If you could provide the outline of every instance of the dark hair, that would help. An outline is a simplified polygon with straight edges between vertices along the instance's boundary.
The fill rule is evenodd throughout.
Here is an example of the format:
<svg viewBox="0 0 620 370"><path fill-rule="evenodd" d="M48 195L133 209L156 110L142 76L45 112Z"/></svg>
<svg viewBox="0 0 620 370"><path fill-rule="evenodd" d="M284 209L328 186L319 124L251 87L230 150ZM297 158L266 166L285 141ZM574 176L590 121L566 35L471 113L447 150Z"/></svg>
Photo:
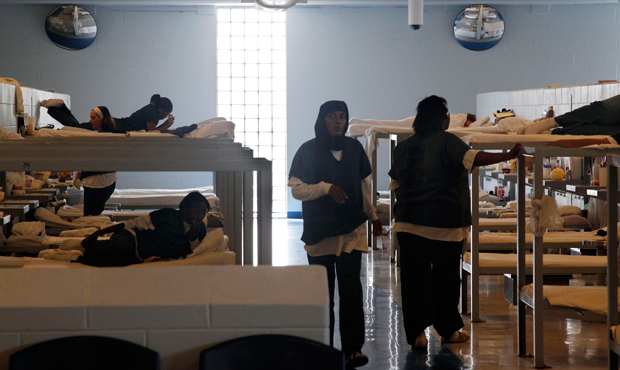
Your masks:
<svg viewBox="0 0 620 370"><path fill-rule="evenodd" d="M433 131L440 131L445 120L450 118L448 116L449 113L447 105L447 101L443 98L438 96L433 95L428 97L427 97L420 101L417 107L417 114L413 122L413 126L415 134L424 134Z"/></svg>
<svg viewBox="0 0 620 370"><path fill-rule="evenodd" d="M103 116L102 120L101 131L106 132L114 132L118 129L117 128L114 118L111 115L107 107L103 106L98 106L97 108L102 112Z"/></svg>
<svg viewBox="0 0 620 370"><path fill-rule="evenodd" d="M154 94L150 99L150 103L154 105L157 109L161 108L164 112L168 112L168 113L172 112L173 108L173 104L172 103L168 98L164 97L162 97L158 94Z"/></svg>
<svg viewBox="0 0 620 370"><path fill-rule="evenodd" d="M210 210L210 205L208 201L204 195L197 191L192 191L181 201L179 205L179 209L189 208L190 207L198 203L205 203L207 208L207 212L211 211Z"/></svg>

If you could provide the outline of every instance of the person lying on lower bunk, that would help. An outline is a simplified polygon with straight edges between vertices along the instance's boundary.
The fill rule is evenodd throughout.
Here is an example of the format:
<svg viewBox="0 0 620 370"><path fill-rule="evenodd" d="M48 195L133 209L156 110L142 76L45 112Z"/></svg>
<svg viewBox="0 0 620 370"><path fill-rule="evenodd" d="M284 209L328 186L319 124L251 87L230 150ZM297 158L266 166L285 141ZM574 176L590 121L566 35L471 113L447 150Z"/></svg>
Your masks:
<svg viewBox="0 0 620 370"><path fill-rule="evenodd" d="M531 134L548 133L547 130L553 130L549 133L559 135L612 135L620 132L620 94L611 98L601 101L597 101L559 116L538 121L518 130L517 134Z"/></svg>
<svg viewBox="0 0 620 370"><path fill-rule="evenodd" d="M126 266L156 259L177 259L187 256L197 247L207 234L206 226L203 220L210 209L207 199L198 192L191 192L179 203L179 210L168 208L153 211L147 215L99 230L82 240L83 255L77 257L74 261L87 265L99 267ZM109 240L97 240L98 236L113 232Z"/></svg>

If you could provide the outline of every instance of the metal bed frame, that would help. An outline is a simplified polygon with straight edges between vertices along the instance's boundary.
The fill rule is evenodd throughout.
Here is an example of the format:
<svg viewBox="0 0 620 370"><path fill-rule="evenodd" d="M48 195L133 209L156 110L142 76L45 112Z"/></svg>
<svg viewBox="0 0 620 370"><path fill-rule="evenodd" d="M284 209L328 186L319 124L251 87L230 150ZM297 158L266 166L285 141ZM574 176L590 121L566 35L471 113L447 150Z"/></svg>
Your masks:
<svg viewBox="0 0 620 370"><path fill-rule="evenodd" d="M546 310L556 314L565 313L567 309L575 312L575 309L549 306L543 295L543 238L535 236L534 241L533 264L533 298L520 293L518 308L518 356L526 356L526 305L533 308L533 317L534 365L538 368L546 367L544 363L544 338L543 321ZM548 147L540 143L527 147L528 152L534 156L534 199L541 199L543 194L542 177L542 166L544 157L591 157L608 156L608 204L618 204L618 166L620 166L620 149L591 149L585 148L571 149L555 147ZM607 262L607 294L608 302L607 327L618 325L618 279L617 252L618 232L617 228L618 214L615 207L608 207ZM518 160L518 250L517 283L519 293L525 285L525 160ZM608 343L609 350L608 359L609 369L617 369L620 346L610 339Z"/></svg>
<svg viewBox="0 0 620 370"><path fill-rule="evenodd" d="M237 264L252 265L256 256L259 264L272 265L272 234L271 230L272 196L272 162L263 158L253 158L253 151L226 138L205 139L152 138L129 137L47 138L28 137L24 140L5 140L0 147L0 186L4 186L6 179L5 171L24 171L45 170L60 171L70 169L88 171L214 171L214 188L221 202L221 210L225 218L224 233L230 237L232 248L237 254ZM254 200L257 204L257 245L254 245L253 225L254 219ZM255 172L257 180L257 192L253 191Z"/></svg>

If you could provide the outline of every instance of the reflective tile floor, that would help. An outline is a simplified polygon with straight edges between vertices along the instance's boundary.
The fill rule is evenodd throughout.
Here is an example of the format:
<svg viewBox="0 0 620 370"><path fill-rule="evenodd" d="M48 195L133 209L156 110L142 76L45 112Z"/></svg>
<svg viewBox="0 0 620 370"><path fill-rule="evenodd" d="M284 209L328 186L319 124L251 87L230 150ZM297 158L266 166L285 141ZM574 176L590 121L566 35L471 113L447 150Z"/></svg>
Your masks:
<svg viewBox="0 0 620 370"><path fill-rule="evenodd" d="M481 280L481 316L484 322L471 323L468 316L464 316L465 328L473 337L468 343L442 345L433 329L428 329L429 346L428 351L412 350L405 339L400 302L399 270L389 260L389 251L378 250L371 252L363 258L362 275L365 297L366 325L366 343L363 349L371 361L362 369L373 370L400 369L530 369L534 367L533 357L517 357L517 325L516 308L503 299L503 277L483 276ZM607 369L606 324L551 318L545 318L545 364L555 369ZM273 261L275 266L308 264L301 240L302 221L295 219L273 219ZM528 353L532 353L532 318L528 314ZM339 347L339 339L335 337L335 346Z"/></svg>

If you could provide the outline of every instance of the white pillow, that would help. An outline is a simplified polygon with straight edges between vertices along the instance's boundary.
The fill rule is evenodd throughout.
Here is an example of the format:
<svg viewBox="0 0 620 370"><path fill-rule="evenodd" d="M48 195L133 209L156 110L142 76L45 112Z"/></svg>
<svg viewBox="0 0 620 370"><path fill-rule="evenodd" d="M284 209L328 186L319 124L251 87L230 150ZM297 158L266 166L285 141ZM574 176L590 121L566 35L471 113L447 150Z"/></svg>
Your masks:
<svg viewBox="0 0 620 370"><path fill-rule="evenodd" d="M194 258L208 254L217 252L221 252L228 251L227 243L223 233L223 228L215 228L208 233L199 245L199 246L195 248L193 252L186 257L189 259Z"/></svg>
<svg viewBox="0 0 620 370"><path fill-rule="evenodd" d="M21 222L14 225L11 232L15 235L24 235L45 236L45 223L36 221L31 222Z"/></svg>
<svg viewBox="0 0 620 370"><path fill-rule="evenodd" d="M484 116L471 123L469 127L471 128L480 127L484 126L488 124L490 120L489 116Z"/></svg>
<svg viewBox="0 0 620 370"><path fill-rule="evenodd" d="M582 212L582 211L579 207L575 206L563 205L565 206L560 206L558 209L560 216L573 215L577 215L581 216Z"/></svg>
<svg viewBox="0 0 620 370"><path fill-rule="evenodd" d="M572 229L583 229L588 230L592 229L590 224L587 219L581 216L577 215L567 215L562 217L561 217L563 228Z"/></svg>

